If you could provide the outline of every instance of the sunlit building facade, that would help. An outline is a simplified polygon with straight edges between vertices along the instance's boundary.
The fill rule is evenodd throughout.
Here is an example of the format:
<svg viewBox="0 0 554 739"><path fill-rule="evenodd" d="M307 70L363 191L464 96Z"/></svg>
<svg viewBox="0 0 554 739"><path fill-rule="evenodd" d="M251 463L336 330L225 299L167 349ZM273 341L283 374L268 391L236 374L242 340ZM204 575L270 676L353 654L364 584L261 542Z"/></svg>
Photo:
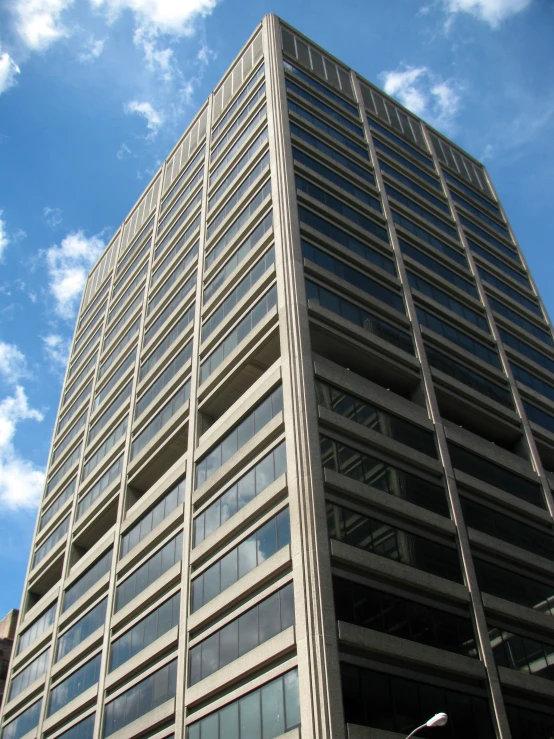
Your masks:
<svg viewBox="0 0 554 739"><path fill-rule="evenodd" d="M166 739L273 739L287 733L293 739L400 739L439 710L449 714L448 724L419 735L457 739L550 739L554 731L554 540L552 532L554 469L554 345L550 322L484 166L274 15L265 17L114 236L86 283L65 379L24 593L2 718L2 739Z"/></svg>

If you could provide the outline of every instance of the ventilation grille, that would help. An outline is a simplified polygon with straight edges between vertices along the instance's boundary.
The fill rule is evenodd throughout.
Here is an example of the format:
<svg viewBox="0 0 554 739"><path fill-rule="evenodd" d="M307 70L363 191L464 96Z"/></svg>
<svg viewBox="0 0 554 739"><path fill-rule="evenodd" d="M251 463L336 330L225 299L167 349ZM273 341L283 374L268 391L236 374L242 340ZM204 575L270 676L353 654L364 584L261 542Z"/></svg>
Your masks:
<svg viewBox="0 0 554 739"><path fill-rule="evenodd" d="M134 237L141 228L156 206L160 183L160 177L157 177L146 192L130 215L126 220L123 229L123 236L120 248L121 253L123 252Z"/></svg>
<svg viewBox="0 0 554 739"><path fill-rule="evenodd" d="M261 29L249 45L243 54L234 66L222 84L214 92L213 104L212 125L216 122L239 89L242 84L263 54L262 39Z"/></svg>
<svg viewBox="0 0 554 739"><path fill-rule="evenodd" d="M95 295L103 283L105 278L113 269L118 251L121 234L121 231L118 232L110 244L106 249L101 259L89 276L86 284L82 308L85 308Z"/></svg>
<svg viewBox="0 0 554 739"><path fill-rule="evenodd" d="M289 57L296 60L330 85L351 99L355 99L349 72L337 64L318 50L309 45L286 28L281 25L282 46L284 53Z"/></svg>
<svg viewBox="0 0 554 739"><path fill-rule="evenodd" d="M164 178L163 189L163 193L170 186L205 137L207 122L207 108L205 108L196 120L185 133L181 142L177 147L171 157L167 160Z"/></svg>
<svg viewBox="0 0 554 739"><path fill-rule="evenodd" d="M434 133L430 133L430 135L436 154L440 161L484 193L492 198L493 196L481 166L475 163L470 159Z"/></svg>
<svg viewBox="0 0 554 739"><path fill-rule="evenodd" d="M364 105L371 114L388 124L409 142L416 145L420 148L427 152L428 150L423 134L420 123L414 118L408 115L391 101L378 93L375 89L371 88L367 84L360 82Z"/></svg>

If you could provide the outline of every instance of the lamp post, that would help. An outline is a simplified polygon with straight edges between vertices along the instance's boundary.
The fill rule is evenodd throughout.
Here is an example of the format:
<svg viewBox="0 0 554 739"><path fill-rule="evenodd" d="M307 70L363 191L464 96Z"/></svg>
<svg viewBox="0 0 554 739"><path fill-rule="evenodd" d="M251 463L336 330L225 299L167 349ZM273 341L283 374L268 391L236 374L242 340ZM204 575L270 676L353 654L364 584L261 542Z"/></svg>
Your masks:
<svg viewBox="0 0 554 739"><path fill-rule="evenodd" d="M412 731L405 739L409 739L414 736L420 730L424 728L440 727L446 725L448 721L448 717L446 713L442 712L436 714L425 723L421 725Z"/></svg>

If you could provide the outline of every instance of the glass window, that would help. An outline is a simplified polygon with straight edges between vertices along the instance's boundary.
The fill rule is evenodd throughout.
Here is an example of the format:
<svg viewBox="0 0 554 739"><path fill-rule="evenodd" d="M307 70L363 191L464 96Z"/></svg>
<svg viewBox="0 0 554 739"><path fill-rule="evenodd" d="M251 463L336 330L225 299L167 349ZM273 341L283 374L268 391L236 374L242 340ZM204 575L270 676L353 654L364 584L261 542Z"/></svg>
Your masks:
<svg viewBox="0 0 554 739"><path fill-rule="evenodd" d="M79 501L77 507L77 520L83 515L114 481L120 477L123 464L123 456L120 456L85 494Z"/></svg>
<svg viewBox="0 0 554 739"><path fill-rule="evenodd" d="M177 671L177 660L174 660L147 677L130 689L106 704L103 737L109 736L138 718L148 713L169 700L175 698Z"/></svg>
<svg viewBox="0 0 554 739"><path fill-rule="evenodd" d="M454 202L460 205L469 211L490 227L494 229L506 239L511 241L511 237L507 228L490 217L481 210L453 191L451 194ZM499 213L497 217L501 217Z"/></svg>
<svg viewBox="0 0 554 739"><path fill-rule="evenodd" d="M159 372L156 379L148 389L139 399L136 404L135 411L135 418L138 418L187 363L191 355L191 345L187 345L180 350L164 369Z"/></svg>
<svg viewBox="0 0 554 739"><path fill-rule="evenodd" d="M513 410L514 406L512 396L510 390L491 381L480 373L476 372L453 358L444 354L428 344L426 344L426 351L429 362L431 366L439 370L463 383L493 400Z"/></svg>
<svg viewBox="0 0 554 739"><path fill-rule="evenodd" d="M423 180L437 190L442 192L442 188L439 180L426 171L423 170L419 167L392 148L388 146L375 137L373 137L376 150L381 153L385 154L388 158L393 160ZM381 162L381 167L384 165ZM383 160L379 159L380 162Z"/></svg>
<svg viewBox="0 0 554 739"><path fill-rule="evenodd" d="M123 376L124 376L129 368L135 364L136 356L136 348L134 348L103 387L97 394L94 399L93 410L96 410Z"/></svg>
<svg viewBox="0 0 554 739"><path fill-rule="evenodd" d="M474 223L463 215L459 214L460 221L466 230L468 229L485 241L503 253L507 257L521 266L521 261L517 252L513 246L509 246L501 242L486 231Z"/></svg>
<svg viewBox="0 0 554 739"><path fill-rule="evenodd" d="M492 310L498 313L531 334L536 338L553 347L554 343L551 336L546 330L541 328L527 319L519 313L509 308L501 302L490 296L488 297Z"/></svg>
<svg viewBox="0 0 554 739"><path fill-rule="evenodd" d="M345 248L379 267L385 271L396 276L396 268L393 260L361 242L317 215L299 205L299 216L301 223L321 233L325 236L333 240ZM388 243L388 235L385 230L382 236Z"/></svg>
<svg viewBox="0 0 554 739"><path fill-rule="evenodd" d="M94 351L81 370L73 382L66 389L63 396L62 407L66 405L71 398L74 397L75 392L80 386L83 379L96 365L98 355L98 351ZM68 383L69 381L69 375L68 377Z"/></svg>
<svg viewBox="0 0 554 739"><path fill-rule="evenodd" d="M359 117L359 112L357 106L353 105L327 87L286 60L283 63L286 72L299 79L327 97L335 103L339 105L354 116Z"/></svg>
<svg viewBox="0 0 554 739"><path fill-rule="evenodd" d="M151 508L144 514L137 521L121 538L121 547L120 558L125 556L144 538L175 509L183 503L186 480L184 477L178 484L173 487Z"/></svg>
<svg viewBox="0 0 554 739"><path fill-rule="evenodd" d="M98 381L106 374L130 343L137 337L140 324L142 318L138 317L127 330L119 339L115 346L100 366L98 372Z"/></svg>
<svg viewBox="0 0 554 739"><path fill-rule="evenodd" d="M347 622L473 658L479 658L472 623L468 615L464 617L375 589L349 580L335 577L333 582L335 609L337 620Z"/></svg>
<svg viewBox="0 0 554 739"><path fill-rule="evenodd" d="M118 611L130 602L137 595L154 582L182 558L182 533L179 533L148 559L116 588L116 602L115 611Z"/></svg>
<svg viewBox="0 0 554 739"><path fill-rule="evenodd" d="M208 209L213 208L216 204L227 191L232 184L257 154L268 138L268 132L266 127L255 140L224 179L215 192L210 197L208 201Z"/></svg>
<svg viewBox="0 0 554 739"><path fill-rule="evenodd" d="M45 673L50 661L50 647L30 662L25 668L12 677L10 688L9 697L7 702L12 700L36 680Z"/></svg>
<svg viewBox="0 0 554 739"><path fill-rule="evenodd" d="M158 281L167 275L166 270L176 256L185 254L182 264L183 269L187 266L198 253L198 240L189 247L192 237L196 238L200 223L200 215L198 215L182 233L177 239L161 261L152 272L150 287L150 291L153 291Z"/></svg>
<svg viewBox="0 0 554 739"><path fill-rule="evenodd" d="M189 725L187 731L189 739L274 739L284 733L300 725L297 668L276 679L195 723Z"/></svg>
<svg viewBox="0 0 554 739"><path fill-rule="evenodd" d="M56 662L64 657L99 628L104 626L106 615L107 599L105 598L83 616L71 627L60 636L57 643Z"/></svg>
<svg viewBox="0 0 554 739"><path fill-rule="evenodd" d="M157 260L162 253L172 242L182 227L191 217L197 209L201 202L202 198L202 188L200 188L181 211L177 218L173 220L172 225L168 226L163 233L163 238L156 245L154 252L154 258ZM177 208L176 206L170 210L167 216L163 221L164 228ZM189 234L195 227L195 222L193 221L186 227Z"/></svg>
<svg viewBox="0 0 554 739"><path fill-rule="evenodd" d="M227 444L231 437L236 438L236 443L234 442L237 450L241 448L254 434L261 430L262 426L257 426L254 424L257 407L236 426L231 430L223 440L206 455L203 459L196 463L196 487L198 487L214 473L218 469L222 466L222 448L224 444ZM279 386L268 396L271 402L271 419L276 416L282 411L282 387ZM260 406L267 401L266 400L261 401Z"/></svg>
<svg viewBox="0 0 554 739"><path fill-rule="evenodd" d="M80 330L83 325L108 293L111 286L111 279L109 279L97 293L93 300L91 301L80 315L78 322L78 330Z"/></svg>
<svg viewBox="0 0 554 739"><path fill-rule="evenodd" d="M379 672L342 663L341 670L345 722L359 724L404 735L426 722L430 716L440 711L447 713L449 720L445 727L434 727L428 738L465 739L472 737L479 739L495 739L488 702L486 698L441 687L436 687L419 680L403 679Z"/></svg>
<svg viewBox="0 0 554 739"><path fill-rule="evenodd" d="M425 253L421 251L402 239L399 239L399 244L402 252L415 260L452 284L460 288L473 297L479 298L477 290L473 283L468 281L471 277L468 272L468 279L461 277L457 273L446 267Z"/></svg>
<svg viewBox="0 0 554 739"><path fill-rule="evenodd" d="M467 450L453 444L449 444L450 455L454 467L472 476L542 508L545 507L540 485L518 475L513 472Z"/></svg>
<svg viewBox="0 0 554 739"><path fill-rule="evenodd" d="M438 543L353 511L328 502L327 509L330 536L352 546L456 582L464 582L456 549Z"/></svg>
<svg viewBox="0 0 554 739"><path fill-rule="evenodd" d="M110 451L126 434L128 423L128 416L125 416L121 421L105 439L101 445L96 450L88 459L84 465L81 480L86 479L91 472L99 465L101 461Z"/></svg>
<svg viewBox="0 0 554 739"><path fill-rule="evenodd" d="M421 324L434 331L446 339L451 341L467 351L491 365L501 369L501 364L496 349L490 348L454 326L447 321L442 319L417 305L416 307L417 315Z"/></svg>
<svg viewBox="0 0 554 739"><path fill-rule="evenodd" d="M320 97L312 94L286 77L285 85L288 93L293 93L293 95L300 98L319 111L355 135L364 138L363 130L360 124L353 121L337 111L332 107L322 101Z"/></svg>
<svg viewBox="0 0 554 739"><path fill-rule="evenodd" d="M522 401L529 420L546 429L552 433L554 433L554 416L541 409L525 400Z"/></svg>
<svg viewBox="0 0 554 739"><path fill-rule="evenodd" d="M268 180L254 196L241 212L229 226L223 235L218 239L216 243L208 247L209 250L205 258L205 265L206 269L220 256L233 241L253 215L265 201L271 197L271 182Z"/></svg>
<svg viewBox="0 0 554 739"><path fill-rule="evenodd" d="M178 196L169 204L169 200L165 197L164 202L164 208L160 209L163 214L158 224L157 231L158 236L170 222L172 218L179 209L189 198L194 192L197 187L202 184L204 173L203 164L189 180L186 185L180 192ZM191 210L195 207L199 200L199 192L185 210L186 214L181 221L188 217ZM172 191L171 196L175 193L175 186ZM169 206L169 210L165 211Z"/></svg>
<svg viewBox="0 0 554 739"><path fill-rule="evenodd" d="M59 482L64 478L67 473L76 463L80 459L82 447L82 441L64 461L50 479L47 484L45 489L44 498L48 497L56 487Z"/></svg>
<svg viewBox="0 0 554 739"><path fill-rule="evenodd" d="M528 344L507 331L501 327L499 327L499 333L502 340L506 345L514 349L535 362L549 371L554 373L554 360L548 357Z"/></svg>
<svg viewBox="0 0 554 739"><path fill-rule="evenodd" d="M539 640L511 632L502 628L489 626L489 637L496 664L511 669L550 680L554 680L554 646Z"/></svg>
<svg viewBox="0 0 554 739"><path fill-rule="evenodd" d="M180 189L185 182L196 169L200 162L204 160L205 156L205 147L202 146L189 162L183 171L161 200L160 207L160 212L163 213L167 210L168 206L172 204L174 196Z"/></svg>
<svg viewBox="0 0 554 739"><path fill-rule="evenodd" d="M41 515L39 527L39 531L43 529L46 525L52 519L68 500L72 498L76 487L76 478L73 478L45 512Z"/></svg>
<svg viewBox="0 0 554 739"><path fill-rule="evenodd" d="M441 241L438 238L393 209L392 212L392 217L395 224L405 229L428 245L467 269L468 265L465 255L456 249Z"/></svg>
<svg viewBox="0 0 554 739"><path fill-rule="evenodd" d="M94 730L95 714L93 713L83 720L73 726L69 729L58 736L57 739L93 739Z"/></svg>
<svg viewBox="0 0 554 739"><path fill-rule="evenodd" d="M112 549L109 549L92 565L71 585L67 589L65 592L62 612L64 612L71 606L106 574L110 571L112 558Z"/></svg>
<svg viewBox="0 0 554 739"><path fill-rule="evenodd" d="M288 108L289 112L315 127L320 131L352 151L365 160L369 160L369 156L367 148L356 143L348 136L344 134L333 125L329 124L318 116L313 114L297 103L289 98L288 101Z"/></svg>
<svg viewBox="0 0 554 739"><path fill-rule="evenodd" d="M538 555L554 561L554 537L551 531L542 530L524 523L474 501L460 497L465 520L467 525L504 541L532 552Z"/></svg>
<svg viewBox="0 0 554 739"><path fill-rule="evenodd" d="M367 190L361 188L351 180L344 177L306 154L298 148L293 147L293 156L295 161L307 167L319 177L322 177L335 185L380 213L382 212L382 208L380 200L367 192ZM368 175L369 182L374 185L373 178Z"/></svg>
<svg viewBox="0 0 554 739"><path fill-rule="evenodd" d="M261 100L265 99L265 80L258 88L248 101L240 113L222 135L212 149L210 159L212 164L216 161L230 142L235 142L228 148L227 152L217 164L217 168L222 168L231 160L244 143L250 136L257 124L266 117L266 108L265 103L254 115L252 119L249 119L251 112L257 108ZM211 170L210 185L215 177L213 168ZM241 134L236 138L235 137L237 133Z"/></svg>
<svg viewBox="0 0 554 739"><path fill-rule="evenodd" d="M544 708L540 710L529 709L506 702L506 709L508 717L512 739L549 739L554 733L554 714L544 712Z"/></svg>
<svg viewBox="0 0 554 739"><path fill-rule="evenodd" d="M57 602L54 602L49 608L19 634L18 645L15 653L20 654L53 624L57 606Z"/></svg>
<svg viewBox="0 0 554 739"><path fill-rule="evenodd" d="M42 544L37 548L33 557L33 562L32 567L36 567L66 534L69 526L69 516L67 516L52 532Z"/></svg>
<svg viewBox="0 0 554 739"><path fill-rule="evenodd" d="M524 296L522 293L512 287L502 280L483 268L479 266L478 271L483 281L492 285L509 297L535 314L540 318L543 319L543 314L541 309L537 303L529 297Z"/></svg>
<svg viewBox="0 0 554 739"><path fill-rule="evenodd" d="M101 659L101 654L97 654L96 656L83 665L64 680L56 685L50 692L50 697L48 709L48 717L62 708L75 698L97 683L99 678Z"/></svg>
<svg viewBox="0 0 554 739"><path fill-rule="evenodd" d="M472 323L485 332L490 333L490 329L486 317L482 314L474 310L426 280L412 272L408 271L408 280L412 288L418 290L466 320Z"/></svg>
<svg viewBox="0 0 554 739"><path fill-rule="evenodd" d="M390 131L384 126L377 122L375 119L368 115L368 122L371 127L390 141L424 165L434 170L434 165L432 159L416 149L399 137Z"/></svg>
<svg viewBox="0 0 554 739"><path fill-rule="evenodd" d="M127 384L117 395L112 401L109 406L97 419L90 428L87 443L91 443L105 427L117 412L130 397L131 396L132 380L127 383Z"/></svg>
<svg viewBox="0 0 554 739"><path fill-rule="evenodd" d="M191 612L195 612L199 608L209 602L237 580L243 577L276 552L289 543L289 513L287 507L248 537L239 543L236 547L193 580L193 596L191 606ZM238 556L238 576L235 576L235 563Z"/></svg>
<svg viewBox="0 0 554 739"><path fill-rule="evenodd" d="M144 449L145 447L168 422L175 415L179 412L188 401L190 393L190 380L188 380L166 404L162 408L135 438L132 442L130 458L132 459Z"/></svg>
<svg viewBox="0 0 554 739"><path fill-rule="evenodd" d="M306 131L305 129L297 125L293 122L290 122L290 127L291 133L339 164L348 169L369 184L375 186L375 178L372 172L361 166L348 157L341 153L336 149L330 146L319 138Z"/></svg>
<svg viewBox="0 0 554 739"><path fill-rule="evenodd" d="M383 172L391 176L414 192L450 217L451 217L450 209L447 203L429 192L429 191L385 162L379 159L379 164L382 171Z"/></svg>
<svg viewBox="0 0 554 739"><path fill-rule="evenodd" d="M24 711L15 719L4 725L2 732L2 739L19 739L33 729L37 727L39 720L42 704L42 698L41 698Z"/></svg>
<svg viewBox="0 0 554 739"><path fill-rule="evenodd" d="M156 318L148 327L145 332L143 345L146 347L161 327L182 302L191 294L196 283L196 272L194 272L175 294ZM186 324L191 323L194 317L195 305L193 304L186 312L184 317L181 313L180 320L186 319Z"/></svg>
<svg viewBox="0 0 554 739"><path fill-rule="evenodd" d="M448 183L455 185L459 189L471 197L497 217L502 218L498 206L485 198L478 193L466 184L446 171L443 172Z"/></svg>
<svg viewBox="0 0 554 739"><path fill-rule="evenodd" d="M204 341L229 314L246 294L253 285L260 279L263 274L273 266L275 260L274 247L272 246L254 265L222 302L218 307L202 325L202 341Z"/></svg>
<svg viewBox="0 0 554 739"><path fill-rule="evenodd" d="M149 315L160 303L185 272L193 260L197 257L198 251L198 242L196 242L183 258L165 279L160 288L153 296L150 300L147 306L147 315ZM196 273L194 273L185 284L188 287L187 292L194 287L196 280Z"/></svg>
<svg viewBox="0 0 554 739"><path fill-rule="evenodd" d="M144 287L130 303L126 309L121 313L119 315L117 319L108 326L104 335L103 350L105 353L113 343L121 328L125 325L132 314L140 308L142 307L144 295Z"/></svg>
<svg viewBox="0 0 554 739"><path fill-rule="evenodd" d="M410 198L406 196L397 189L387 184L385 188L388 195L408 208L445 233L455 240L459 240L458 232L456 228L446 223L440 218L421 206Z"/></svg>
<svg viewBox="0 0 554 739"><path fill-rule="evenodd" d="M385 411L359 398L321 380L316 379L315 384L318 404L342 416L350 419L368 428L414 448L423 453L436 458L437 454L434 436L433 432L429 431Z"/></svg>
<svg viewBox="0 0 554 739"><path fill-rule="evenodd" d="M357 306L334 293L306 279L305 283L308 299L324 308L341 316L347 320L361 327L367 331L409 353L414 354L413 345L411 335L397 328L368 311Z"/></svg>
<svg viewBox="0 0 554 739"><path fill-rule="evenodd" d="M397 496L428 510L434 511L440 515L449 516L449 511L444 490L441 486L430 482L403 471L366 454L330 439L324 436L320 436L320 442L323 467L329 469L334 470L346 476L374 487L388 494Z"/></svg>
<svg viewBox="0 0 554 739"><path fill-rule="evenodd" d="M295 179L297 189L344 217L350 220L363 229L384 240L388 240L387 232L385 228L344 203L344 202L300 176L296 174Z"/></svg>
<svg viewBox="0 0 554 739"><path fill-rule="evenodd" d="M180 593L176 593L129 630L124 635L113 641L111 647L109 669L111 671L115 670L142 650L179 624L180 600Z"/></svg>
<svg viewBox="0 0 554 739"><path fill-rule="evenodd" d="M390 289L363 273L317 247L302 240L302 251L304 258L310 260L372 296L384 302L405 315L405 307L401 294Z"/></svg>
<svg viewBox="0 0 554 739"><path fill-rule="evenodd" d="M209 637L190 649L189 685L193 685L220 669L252 649L265 642L294 624L294 610L293 587L290 583L243 614Z"/></svg>
<svg viewBox="0 0 554 739"><path fill-rule="evenodd" d="M285 472L286 468L285 455L285 443L283 442L273 450L221 495L194 519L194 547L199 544L212 533Z"/></svg>
<svg viewBox="0 0 554 739"><path fill-rule="evenodd" d="M515 280L523 286L530 289L528 277L510 266L502 259L496 256L469 238L467 238L467 242L472 252L481 257L498 268L510 277Z"/></svg>
<svg viewBox="0 0 554 739"><path fill-rule="evenodd" d="M89 398L92 388L92 379L79 394L68 409L64 411L63 415L59 420L56 434L60 434L69 424L85 400Z"/></svg>
<svg viewBox="0 0 554 739"><path fill-rule="evenodd" d="M258 83L260 79L264 76L264 65L262 64L256 71L232 103L228 107L224 115L222 115L218 122L212 129L212 141L215 141L221 134L226 126L231 120L236 112L241 109L244 102L250 93Z"/></svg>
<svg viewBox="0 0 554 739"><path fill-rule="evenodd" d="M553 586L479 558L475 556L473 559L477 576L481 590L490 594L533 609L546 615L554 615L554 590Z"/></svg>

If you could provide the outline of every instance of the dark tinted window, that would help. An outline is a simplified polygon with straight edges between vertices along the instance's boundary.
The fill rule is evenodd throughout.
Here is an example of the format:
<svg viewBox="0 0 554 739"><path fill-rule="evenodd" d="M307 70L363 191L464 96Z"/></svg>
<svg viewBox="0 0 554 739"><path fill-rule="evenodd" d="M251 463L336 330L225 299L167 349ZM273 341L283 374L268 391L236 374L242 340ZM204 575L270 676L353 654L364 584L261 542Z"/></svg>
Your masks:
<svg viewBox="0 0 554 739"><path fill-rule="evenodd" d="M357 450L325 437L321 435L320 444L323 468L334 470L348 477L378 489L388 494L397 496L428 510L433 511L444 516L449 516L449 511L444 490L441 486L431 483Z"/></svg>
<svg viewBox="0 0 554 739"><path fill-rule="evenodd" d="M328 528L330 537L371 553L379 555L456 582L463 582L457 551L444 545L405 531L389 524L328 502L327 507Z"/></svg>
<svg viewBox="0 0 554 739"><path fill-rule="evenodd" d="M481 559L474 557L474 563L481 590L490 594L536 610L547 615L554 615L554 586L545 583Z"/></svg>
<svg viewBox="0 0 554 739"><path fill-rule="evenodd" d="M467 656L478 658L473 629L471 620L457 615L377 590L373 588L340 578L334 577L333 583L336 619L413 641Z"/></svg>
<svg viewBox="0 0 554 739"><path fill-rule="evenodd" d="M550 739L554 734L554 714L547 714L542 712L520 707L507 703L506 706L512 737L512 739Z"/></svg>
<svg viewBox="0 0 554 739"><path fill-rule="evenodd" d="M528 674L535 675L554 681L554 646L537 639L513 633L501 628L489 627L489 636L496 664L505 667Z"/></svg>
<svg viewBox="0 0 554 739"><path fill-rule="evenodd" d="M449 444L449 449L452 461L454 467L485 482L501 489L537 506L545 507L540 485L525 479L507 469L503 468L488 460L453 444Z"/></svg>
<svg viewBox="0 0 554 739"><path fill-rule="evenodd" d="M424 683L357 667L342 663L341 669L344 711L347 723L359 724L405 735L424 723L437 712L444 711L450 717L445 727L435 727L425 732L418 732L418 736L428 739L494 739L495 733L492 726L488 703L485 698Z"/></svg>

